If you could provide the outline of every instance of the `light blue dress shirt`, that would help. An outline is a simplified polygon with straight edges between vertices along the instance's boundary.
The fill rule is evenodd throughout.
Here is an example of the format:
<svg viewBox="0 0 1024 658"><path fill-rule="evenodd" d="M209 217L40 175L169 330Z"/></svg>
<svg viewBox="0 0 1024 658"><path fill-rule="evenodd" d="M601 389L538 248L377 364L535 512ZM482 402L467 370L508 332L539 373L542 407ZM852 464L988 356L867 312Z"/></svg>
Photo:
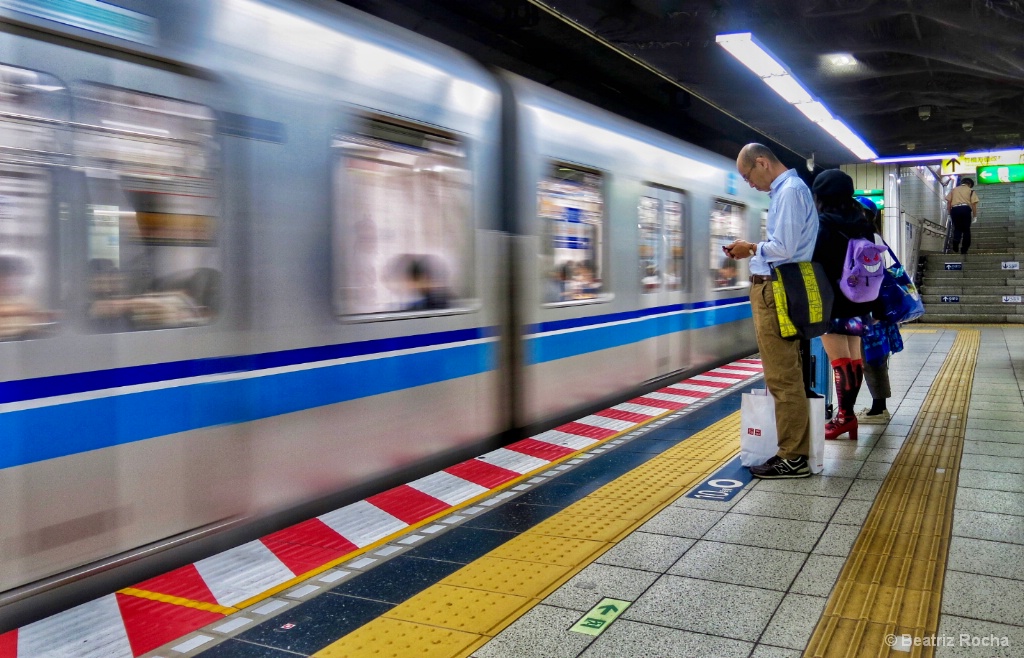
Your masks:
<svg viewBox="0 0 1024 658"><path fill-rule="evenodd" d="M770 275L772 267L785 263L810 261L814 250L818 229L818 216L810 189L800 178L795 169L789 169L772 182L769 190L770 202L767 216L766 241L758 243L756 253L750 260L750 273L757 275Z"/></svg>

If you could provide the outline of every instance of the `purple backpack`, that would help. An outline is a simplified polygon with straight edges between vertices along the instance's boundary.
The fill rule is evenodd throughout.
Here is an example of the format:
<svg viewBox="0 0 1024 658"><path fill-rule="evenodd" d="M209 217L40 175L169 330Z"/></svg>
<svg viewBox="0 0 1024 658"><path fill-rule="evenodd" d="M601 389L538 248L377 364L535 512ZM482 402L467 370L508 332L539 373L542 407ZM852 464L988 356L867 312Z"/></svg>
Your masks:
<svg viewBox="0 0 1024 658"><path fill-rule="evenodd" d="M877 245L873 241L863 238L855 238L849 240L840 282L840 289L849 300L859 303L868 302L877 299L885 270L882 255L888 251L887 245Z"/></svg>

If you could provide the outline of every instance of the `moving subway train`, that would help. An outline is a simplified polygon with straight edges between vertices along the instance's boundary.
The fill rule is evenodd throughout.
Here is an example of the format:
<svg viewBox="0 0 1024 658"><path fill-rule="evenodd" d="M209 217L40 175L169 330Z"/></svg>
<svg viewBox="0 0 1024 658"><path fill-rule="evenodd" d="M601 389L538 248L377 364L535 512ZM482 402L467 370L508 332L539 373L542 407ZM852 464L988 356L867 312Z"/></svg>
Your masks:
<svg viewBox="0 0 1024 658"><path fill-rule="evenodd" d="M513 75L487 70L460 53L326 0L184 0L165 2L0 0L0 491L0 603L80 569L156 548L228 522L247 522L485 447L512 430L538 430L598 404L613 402L657 381L755 352L743 264L723 263L721 247L736 238L758 240L768 199L741 184L732 159L706 152Z"/></svg>

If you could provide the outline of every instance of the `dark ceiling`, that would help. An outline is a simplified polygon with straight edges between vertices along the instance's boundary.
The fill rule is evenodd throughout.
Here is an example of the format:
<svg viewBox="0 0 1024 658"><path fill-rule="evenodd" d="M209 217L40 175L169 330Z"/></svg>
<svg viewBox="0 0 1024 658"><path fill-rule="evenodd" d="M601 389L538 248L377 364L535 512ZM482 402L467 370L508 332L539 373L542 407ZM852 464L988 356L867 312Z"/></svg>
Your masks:
<svg viewBox="0 0 1024 658"><path fill-rule="evenodd" d="M818 163L827 166L858 161L854 156L767 87L714 41L718 33L749 31L786 64L803 84L882 156L906 155L1021 147L1024 143L1024 1L1008 0L544 0L342 0L346 3L460 48L488 64L506 68L729 156L747 141L763 141L781 148L783 159L793 163L814 154ZM839 67L830 56L841 53L853 56L854 64ZM928 121L918 118L922 107L928 107Z"/></svg>

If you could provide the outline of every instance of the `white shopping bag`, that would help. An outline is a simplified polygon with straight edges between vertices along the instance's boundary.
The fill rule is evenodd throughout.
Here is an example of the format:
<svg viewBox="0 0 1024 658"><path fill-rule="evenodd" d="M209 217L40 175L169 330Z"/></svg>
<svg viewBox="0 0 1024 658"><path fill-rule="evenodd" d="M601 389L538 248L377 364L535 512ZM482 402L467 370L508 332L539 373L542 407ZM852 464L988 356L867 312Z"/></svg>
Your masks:
<svg viewBox="0 0 1024 658"><path fill-rule="evenodd" d="M741 464L748 467L762 464L778 453L777 434L775 419L774 399L763 389L755 389L751 394L743 393L741 407L741 421L740 450ZM812 473L819 473L823 470L824 448L825 398L809 398L811 441L808 462Z"/></svg>

